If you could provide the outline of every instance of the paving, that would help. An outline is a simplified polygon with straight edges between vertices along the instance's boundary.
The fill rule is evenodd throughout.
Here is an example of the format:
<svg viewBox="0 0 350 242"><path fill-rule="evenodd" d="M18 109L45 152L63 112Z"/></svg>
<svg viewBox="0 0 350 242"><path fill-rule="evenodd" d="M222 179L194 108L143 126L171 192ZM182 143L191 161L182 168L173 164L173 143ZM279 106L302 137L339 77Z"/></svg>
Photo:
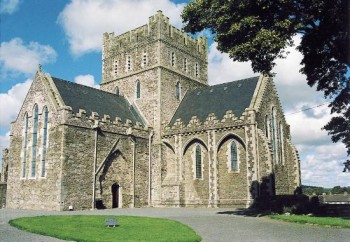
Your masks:
<svg viewBox="0 0 350 242"><path fill-rule="evenodd" d="M15 218L29 216L52 215L76 215L80 214L89 215L124 215L143 216L165 218L176 220L188 225L192 228L203 238L202 242L251 241L267 241L271 242L276 241L281 242L286 241L329 242L333 241L337 242L350 241L350 229L329 228L325 228L309 225L304 225L288 223L269 219L264 217L249 216L239 210L222 209L178 208L135 208L131 209L112 209L88 211L75 211L57 212L7 209L0 209L0 241L3 242L55 242L60 240L19 230L9 225L8 221Z"/></svg>

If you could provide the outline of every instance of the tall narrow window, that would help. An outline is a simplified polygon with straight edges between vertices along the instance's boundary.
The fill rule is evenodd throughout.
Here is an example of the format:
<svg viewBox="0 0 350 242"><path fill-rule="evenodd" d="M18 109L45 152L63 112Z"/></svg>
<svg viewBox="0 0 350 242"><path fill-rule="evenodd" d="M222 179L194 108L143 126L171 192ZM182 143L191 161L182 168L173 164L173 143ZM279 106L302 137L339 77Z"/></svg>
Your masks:
<svg viewBox="0 0 350 242"><path fill-rule="evenodd" d="M126 67L127 71L131 71L132 67L131 66L131 56L127 56L126 63Z"/></svg>
<svg viewBox="0 0 350 242"><path fill-rule="evenodd" d="M232 140L230 147L230 159L231 167L231 171L238 171L238 159L237 146L235 142L233 141Z"/></svg>
<svg viewBox="0 0 350 242"><path fill-rule="evenodd" d="M136 98L139 99L141 95L141 91L140 82L141 81L137 80L136 85Z"/></svg>
<svg viewBox="0 0 350 242"><path fill-rule="evenodd" d="M176 99L179 100L180 100L181 94L181 87L180 82L177 82L176 87Z"/></svg>
<svg viewBox="0 0 350 242"><path fill-rule="evenodd" d="M188 73L187 72L187 58L184 58L184 62L183 64L184 66L183 65L184 72Z"/></svg>
<svg viewBox="0 0 350 242"><path fill-rule="evenodd" d="M269 138L269 126L268 115L266 115L265 118L264 122L265 128L265 134L266 138Z"/></svg>
<svg viewBox="0 0 350 242"><path fill-rule="evenodd" d="M28 115L26 112L24 117L23 134L23 143L22 147L23 151L22 164L22 178L25 178L26 174L26 169L27 153L27 149L28 131Z"/></svg>
<svg viewBox="0 0 350 242"><path fill-rule="evenodd" d="M142 65L143 67L147 66L147 60L148 62L147 58L147 54L146 51L144 51L142 61Z"/></svg>
<svg viewBox="0 0 350 242"><path fill-rule="evenodd" d="M271 117L271 121L272 137L273 154L273 161L275 162L279 161L277 159L277 151L276 134L276 122L275 117L276 119L275 114L276 116L275 112L275 108L272 108Z"/></svg>
<svg viewBox="0 0 350 242"><path fill-rule="evenodd" d="M195 152L196 166L195 165L196 171L196 178L198 179L202 178L202 160L201 147L202 146L198 145L197 144Z"/></svg>
<svg viewBox="0 0 350 242"><path fill-rule="evenodd" d="M283 138L283 126L281 121L279 124L279 155L280 161L283 165L284 163L284 153Z"/></svg>
<svg viewBox="0 0 350 242"><path fill-rule="evenodd" d="M175 60L176 56L175 58L175 52L172 52L171 55L171 66L173 66L174 68L175 64Z"/></svg>
<svg viewBox="0 0 350 242"><path fill-rule="evenodd" d="M198 77L199 75L199 66L197 62L195 65L195 77Z"/></svg>
<svg viewBox="0 0 350 242"><path fill-rule="evenodd" d="M42 148L41 165L41 177L45 177L46 173L46 152L47 146L48 128L48 110L46 106L45 105L43 112L43 127L42 144Z"/></svg>
<svg viewBox="0 0 350 242"><path fill-rule="evenodd" d="M115 60L114 65L114 75L117 76L118 74L118 64L117 60Z"/></svg>
<svg viewBox="0 0 350 242"><path fill-rule="evenodd" d="M116 86L115 93L118 97L120 94L120 92L119 87L117 87Z"/></svg>
<svg viewBox="0 0 350 242"><path fill-rule="evenodd" d="M31 177L35 177L36 171L36 165L37 147L37 142L38 120L38 107L36 104L34 107L33 121L32 138L32 152L31 169Z"/></svg>

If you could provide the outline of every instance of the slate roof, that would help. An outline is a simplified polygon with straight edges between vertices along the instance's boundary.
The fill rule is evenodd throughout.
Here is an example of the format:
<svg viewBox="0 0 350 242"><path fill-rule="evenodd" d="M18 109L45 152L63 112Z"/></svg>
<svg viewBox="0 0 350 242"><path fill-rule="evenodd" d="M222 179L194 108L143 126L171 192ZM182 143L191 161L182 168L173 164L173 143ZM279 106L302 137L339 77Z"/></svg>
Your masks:
<svg viewBox="0 0 350 242"><path fill-rule="evenodd" d="M132 121L134 125L137 121L144 125L142 119L135 110L128 102L123 96L119 96L114 94L90 87L67 81L58 78L52 77L52 79L58 90L62 98L65 105L72 107L74 113L79 112L79 109L84 109L87 113L87 115L91 115L92 112L97 112L102 118L104 114L109 115L112 121L117 117L121 118L122 122L125 122L127 118Z"/></svg>
<svg viewBox="0 0 350 242"><path fill-rule="evenodd" d="M175 113L169 125L173 125L177 119L181 119L184 124L188 124L192 117L195 116L203 123L210 113L215 113L216 117L220 119L225 115L227 110L231 110L238 118L250 104L259 78L259 76L235 81L212 86L204 87L187 93Z"/></svg>

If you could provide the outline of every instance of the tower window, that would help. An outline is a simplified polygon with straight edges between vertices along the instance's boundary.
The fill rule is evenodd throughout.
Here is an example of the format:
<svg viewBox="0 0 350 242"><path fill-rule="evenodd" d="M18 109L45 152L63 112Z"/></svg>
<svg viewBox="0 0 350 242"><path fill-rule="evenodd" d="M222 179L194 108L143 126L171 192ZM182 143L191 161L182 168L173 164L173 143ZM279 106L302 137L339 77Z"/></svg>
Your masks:
<svg viewBox="0 0 350 242"><path fill-rule="evenodd" d="M41 166L41 177L45 177L46 173L46 152L47 146L48 128L48 110L46 106L45 105L43 112L44 115L43 120L44 123L43 124L42 149Z"/></svg>
<svg viewBox="0 0 350 242"><path fill-rule="evenodd" d="M34 107L33 121L32 138L32 151L31 170L31 177L35 177L36 171L37 147L37 141L38 119L38 107L36 104Z"/></svg>
<svg viewBox="0 0 350 242"><path fill-rule="evenodd" d="M146 50L143 54L142 62L142 66L144 67L147 66L148 58L147 60L147 55Z"/></svg>
<svg viewBox="0 0 350 242"><path fill-rule="evenodd" d="M202 178L202 161L201 146L199 145L197 145L195 151L195 156L196 164L195 168L196 172L196 178L198 179Z"/></svg>
<svg viewBox="0 0 350 242"><path fill-rule="evenodd" d="M116 86L115 93L118 97L120 94L120 92L119 87L117 87Z"/></svg>
<svg viewBox="0 0 350 242"><path fill-rule="evenodd" d="M171 55L171 66L175 67L173 66L175 66L175 61L176 57L175 56L175 52L172 52Z"/></svg>
<svg viewBox="0 0 350 242"><path fill-rule="evenodd" d="M114 75L117 76L118 74L118 62L119 61L115 60L114 65Z"/></svg>
<svg viewBox="0 0 350 242"><path fill-rule="evenodd" d="M187 72L187 58L184 58L184 61L183 66L184 72L188 73Z"/></svg>
<svg viewBox="0 0 350 242"><path fill-rule="evenodd" d="M127 71L131 71L132 70L131 63L131 56L127 56L126 63L126 67Z"/></svg>
<svg viewBox="0 0 350 242"><path fill-rule="evenodd" d="M140 82L141 81L137 80L136 85L136 98L139 99L141 95L141 91Z"/></svg>
<svg viewBox="0 0 350 242"><path fill-rule="evenodd" d="M23 142L22 147L23 151L22 164L22 178L25 178L26 174L26 161L27 151L28 133L28 115L26 112L24 117L23 134Z"/></svg>
<svg viewBox="0 0 350 242"><path fill-rule="evenodd" d="M198 77L199 75L199 66L197 62L195 65L195 77Z"/></svg>
<svg viewBox="0 0 350 242"><path fill-rule="evenodd" d="M176 87L176 99L179 100L180 100L181 94L181 86L180 82L177 82Z"/></svg>

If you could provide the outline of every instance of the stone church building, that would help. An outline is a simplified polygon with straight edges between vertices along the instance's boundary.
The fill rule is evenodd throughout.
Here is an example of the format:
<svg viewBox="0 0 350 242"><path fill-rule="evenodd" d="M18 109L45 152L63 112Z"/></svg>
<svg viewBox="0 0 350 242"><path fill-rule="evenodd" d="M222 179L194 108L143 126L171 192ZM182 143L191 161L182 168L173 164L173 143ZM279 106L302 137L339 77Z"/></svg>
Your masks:
<svg viewBox="0 0 350 242"><path fill-rule="evenodd" d="M60 79L44 73L39 68L19 113L11 128L9 149L4 149L1 182L6 185L6 208L57 210L132 207L160 206L179 207L249 207L257 198L294 193L300 185L300 168L298 154L292 143L289 126L286 122L272 78L263 75L240 80L221 80L227 83L212 86L208 86L207 39L200 37L195 39L170 25L168 18L158 11L146 24L119 36L109 33L103 34L102 79L99 90Z"/></svg>

